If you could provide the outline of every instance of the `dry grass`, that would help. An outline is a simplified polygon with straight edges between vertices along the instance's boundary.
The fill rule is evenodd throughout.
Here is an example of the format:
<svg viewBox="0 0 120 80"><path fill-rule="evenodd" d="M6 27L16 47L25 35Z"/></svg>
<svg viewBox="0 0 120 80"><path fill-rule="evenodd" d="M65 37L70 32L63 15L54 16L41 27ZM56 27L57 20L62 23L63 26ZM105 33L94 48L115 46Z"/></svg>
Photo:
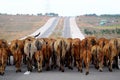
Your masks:
<svg viewBox="0 0 120 80"><path fill-rule="evenodd" d="M29 16L25 15L27 16L23 15L0 15L0 38L5 39L8 41L11 41L15 39L19 39L25 36L30 34L45 24L50 17L44 16Z"/></svg>
<svg viewBox="0 0 120 80"><path fill-rule="evenodd" d="M101 31L103 30L107 30L105 29L110 30L116 30L114 29L119 28L120 30L120 20L118 17L117 20L117 22L112 22L114 20L115 21L116 19L114 18L108 18L93 16L80 16L76 18L76 20L77 24L82 32L86 37L89 36L96 36L98 38L102 37L109 38L113 38L120 37L120 35L115 33L107 34L102 34ZM106 24L104 26L100 26L99 24L101 20L107 20L110 22ZM91 32L93 32L93 34L87 34L89 35L85 34L84 29L85 31L85 29Z"/></svg>
<svg viewBox="0 0 120 80"><path fill-rule="evenodd" d="M62 33L64 24L64 18L62 16L59 20L59 21L55 29L51 35L48 37L52 38L55 38L62 37Z"/></svg>

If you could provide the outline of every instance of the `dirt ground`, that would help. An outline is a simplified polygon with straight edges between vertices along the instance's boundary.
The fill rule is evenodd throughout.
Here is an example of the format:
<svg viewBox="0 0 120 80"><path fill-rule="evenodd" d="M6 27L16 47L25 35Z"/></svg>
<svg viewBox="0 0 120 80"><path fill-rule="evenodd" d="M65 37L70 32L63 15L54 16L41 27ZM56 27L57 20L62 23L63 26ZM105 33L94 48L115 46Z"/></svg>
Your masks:
<svg viewBox="0 0 120 80"><path fill-rule="evenodd" d="M13 40L16 39L20 39L22 37L32 33L33 32L45 24L50 17L46 16L42 16L28 15L0 15L0 39L6 39L8 42Z"/></svg>

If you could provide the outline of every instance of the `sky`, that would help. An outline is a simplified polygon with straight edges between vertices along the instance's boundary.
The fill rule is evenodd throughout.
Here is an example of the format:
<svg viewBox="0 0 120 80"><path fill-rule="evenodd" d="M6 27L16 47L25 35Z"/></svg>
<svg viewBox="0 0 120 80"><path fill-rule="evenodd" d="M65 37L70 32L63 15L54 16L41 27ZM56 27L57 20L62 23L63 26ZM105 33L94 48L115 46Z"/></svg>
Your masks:
<svg viewBox="0 0 120 80"><path fill-rule="evenodd" d="M98 15L103 14L120 14L120 0L0 0L0 13L17 14L17 13L22 14L34 14L41 13L45 14L43 13L48 13L52 12L57 13L61 16L75 16L87 14L92 14L94 13Z"/></svg>

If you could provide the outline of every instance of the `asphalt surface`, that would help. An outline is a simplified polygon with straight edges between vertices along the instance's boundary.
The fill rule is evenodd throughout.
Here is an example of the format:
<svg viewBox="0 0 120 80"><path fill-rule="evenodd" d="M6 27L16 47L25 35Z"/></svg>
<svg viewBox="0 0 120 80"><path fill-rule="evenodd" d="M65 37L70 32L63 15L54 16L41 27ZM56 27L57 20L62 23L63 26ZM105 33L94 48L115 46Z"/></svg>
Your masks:
<svg viewBox="0 0 120 80"><path fill-rule="evenodd" d="M90 73L89 75L85 75L85 68L83 69L83 73L78 72L75 66L73 70L69 70L68 68L65 68L65 72L61 72L57 69L49 71L47 71L44 69L43 68L43 72L39 73L38 71L37 73L37 69L34 69L33 72L32 72L28 75L24 75L24 72L27 70L26 65L22 65L22 72L18 73L15 72L15 67L13 66L7 66L6 69L5 74L4 76L0 76L0 80L120 80L120 70L114 69L113 68L113 72L109 72L108 69L109 68L104 67L103 70L103 72L100 72L95 69L93 65L90 66Z"/></svg>
<svg viewBox="0 0 120 80"><path fill-rule="evenodd" d="M46 38L50 36L50 33L51 35L53 31L58 23L59 19L60 18L55 18L57 19L53 19L55 20L51 23L53 24L50 24L46 30L45 29L44 33L39 36L39 38Z"/></svg>
<svg viewBox="0 0 120 80"><path fill-rule="evenodd" d="M15 67L14 65L8 66L6 68L4 76L0 76L0 80L120 80L120 70L114 69L113 68L113 72L109 72L107 67L105 67L103 68L103 72L100 72L95 69L93 65L90 65L90 70L88 71L90 71L89 75L85 75L85 68L83 68L83 73L78 72L75 66L73 69L74 70L70 70L67 68L65 68L65 72L61 72L57 69L52 70L50 71L46 71L43 67L43 72L39 73L38 71L37 73L37 69L34 69L33 72L32 72L28 75L23 74L27 71L27 69L26 65L23 65L22 63L22 72L16 73L15 71ZM53 18L55 19L51 19L49 23L54 23L52 24L50 25L56 25L57 23L57 20L59 19ZM73 24L69 22L69 21L65 22L69 24L67 24L65 25ZM51 29L49 28L44 31L45 32L47 30ZM35 34L34 35L38 34L39 31ZM52 32L50 31L52 30L48 31L48 32ZM69 20L69 19L70 18L66 19ZM55 27L51 28L54 29L54 28ZM54 22L55 20L56 22Z"/></svg>
<svg viewBox="0 0 120 80"><path fill-rule="evenodd" d="M65 17L64 22L64 24L62 36L66 38L70 38L71 37L70 26L70 17Z"/></svg>

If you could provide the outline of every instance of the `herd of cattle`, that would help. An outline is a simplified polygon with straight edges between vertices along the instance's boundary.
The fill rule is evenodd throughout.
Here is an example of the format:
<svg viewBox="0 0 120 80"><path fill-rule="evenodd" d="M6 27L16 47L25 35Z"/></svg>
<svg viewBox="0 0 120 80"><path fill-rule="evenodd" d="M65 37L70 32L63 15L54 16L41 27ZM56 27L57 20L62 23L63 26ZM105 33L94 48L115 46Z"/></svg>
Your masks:
<svg viewBox="0 0 120 80"><path fill-rule="evenodd" d="M32 71L34 65L38 70L38 72L41 72L43 67L45 67L46 70L50 70L54 69L58 67L60 71L64 72L64 67L67 67L72 70L74 65L76 68L77 66L78 71L82 72L82 68L85 67L86 69L86 75L90 74L89 73L89 65L92 64L96 67L95 68L102 72L103 70L103 66L107 66L110 72L112 72L112 68L116 68L119 69L118 63L118 59L120 56L120 38L111 38L113 39L100 38L98 39L94 37L86 37L85 39L81 40L78 38L73 39L71 38L59 38L55 39L47 38L39 38L35 39L34 37L27 37L26 39L22 40L13 40L9 45L6 40L0 39L0 75L4 75L6 65L10 65L10 56L13 56L13 66L14 64L16 68L16 72L21 72L21 69L22 63L26 64L27 66L28 71Z"/></svg>

